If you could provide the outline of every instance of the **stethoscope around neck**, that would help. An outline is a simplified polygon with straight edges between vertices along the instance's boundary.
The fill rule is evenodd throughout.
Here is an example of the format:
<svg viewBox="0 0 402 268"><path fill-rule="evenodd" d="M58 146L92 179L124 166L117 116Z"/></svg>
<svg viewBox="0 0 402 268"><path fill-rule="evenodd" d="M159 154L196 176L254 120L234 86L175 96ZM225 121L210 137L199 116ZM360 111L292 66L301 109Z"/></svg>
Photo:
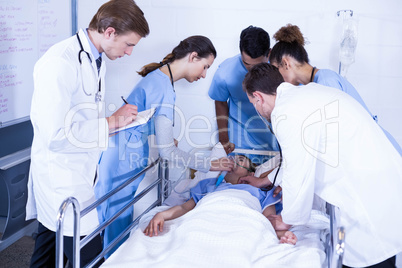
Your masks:
<svg viewBox="0 0 402 268"><path fill-rule="evenodd" d="M80 50L78 53L78 60L80 64L81 68L81 73L82 87L84 92L86 96L93 96L93 91L92 93L88 93L85 88L87 87L91 88L95 88L94 84L89 84L92 83L97 83L97 77L92 66L92 60L90 54L86 51L84 49L80 38L78 33L76 33L76 35L78 42L80 46ZM95 102L97 102L101 101L101 79L99 79L98 88L98 89L95 95ZM88 60L86 65L83 61L82 54L82 53L86 54Z"/></svg>
<svg viewBox="0 0 402 268"><path fill-rule="evenodd" d="M274 179L271 185L265 188L260 188L265 191L270 191L275 185L278 174L280 169L282 165L283 156L282 155L282 151L279 142L277 141L280 157L280 161L278 167L278 168L275 174ZM256 105L257 104L253 103L255 110L260 118L264 123L269 130L270 130L271 134L275 136L275 134L267 121L260 113L256 107Z"/></svg>

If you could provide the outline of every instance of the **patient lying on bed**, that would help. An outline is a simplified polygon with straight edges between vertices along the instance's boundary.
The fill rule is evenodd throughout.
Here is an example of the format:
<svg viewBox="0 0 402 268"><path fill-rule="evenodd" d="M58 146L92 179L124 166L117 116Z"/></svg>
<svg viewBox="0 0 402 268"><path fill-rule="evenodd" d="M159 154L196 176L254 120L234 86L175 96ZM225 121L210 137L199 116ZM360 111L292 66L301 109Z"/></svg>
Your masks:
<svg viewBox="0 0 402 268"><path fill-rule="evenodd" d="M217 178L207 179L201 181L194 187L190 191L190 199L183 204L172 207L164 211L158 213L153 217L144 231L144 234L151 237L163 231L164 222L170 220L175 219L185 214L194 208L198 202L206 195L211 192L232 189L246 191L258 199L261 205L263 215L269 219L271 218L268 216L276 214L275 203L279 202L281 197L280 195L273 197L273 191L267 192L248 184L238 184L241 177L248 176L253 172L251 162L247 157L240 155L235 155L235 162L236 164L232 172L226 174L225 181L216 187ZM275 221L274 227L280 243L296 244L298 238L289 230L290 226L283 223L281 224Z"/></svg>

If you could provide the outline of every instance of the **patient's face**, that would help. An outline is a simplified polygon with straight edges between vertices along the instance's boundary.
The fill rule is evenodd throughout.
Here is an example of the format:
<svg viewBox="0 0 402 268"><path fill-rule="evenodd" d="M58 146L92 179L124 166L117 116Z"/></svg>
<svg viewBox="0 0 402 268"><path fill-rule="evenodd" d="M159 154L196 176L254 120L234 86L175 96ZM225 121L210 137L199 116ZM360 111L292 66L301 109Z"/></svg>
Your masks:
<svg viewBox="0 0 402 268"><path fill-rule="evenodd" d="M246 157L242 155L237 155L234 157L235 165L233 171L236 175L240 176L240 177L248 175L251 172L247 169L250 169L250 160Z"/></svg>

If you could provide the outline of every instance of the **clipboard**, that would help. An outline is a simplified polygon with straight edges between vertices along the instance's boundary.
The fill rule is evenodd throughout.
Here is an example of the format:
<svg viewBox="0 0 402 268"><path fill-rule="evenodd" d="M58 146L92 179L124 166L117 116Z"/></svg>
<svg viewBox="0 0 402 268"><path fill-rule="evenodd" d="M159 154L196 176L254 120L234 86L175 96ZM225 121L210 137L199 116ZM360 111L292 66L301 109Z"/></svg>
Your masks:
<svg viewBox="0 0 402 268"><path fill-rule="evenodd" d="M154 114L156 110L156 108L155 107L150 109L142 111L138 113L136 119L131 123L123 127L121 127L110 132L109 135L112 134L118 133L118 132L126 130L137 126L145 124L151 119Z"/></svg>

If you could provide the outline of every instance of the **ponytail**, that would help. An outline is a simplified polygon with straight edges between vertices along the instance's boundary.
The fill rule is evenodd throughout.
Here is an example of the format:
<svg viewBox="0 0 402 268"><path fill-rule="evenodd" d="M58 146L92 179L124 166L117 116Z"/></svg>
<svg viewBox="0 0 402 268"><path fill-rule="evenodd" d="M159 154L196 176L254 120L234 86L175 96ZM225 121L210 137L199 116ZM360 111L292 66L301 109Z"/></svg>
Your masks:
<svg viewBox="0 0 402 268"><path fill-rule="evenodd" d="M170 53L159 63L151 63L143 66L141 70L137 73L144 77L149 73L161 67L166 64L172 63L173 61L178 60L183 58L190 53L197 52L198 58L208 58L211 54L216 59L217 54L215 49L211 41L207 37L203 36L190 36L179 43L179 45L174 48L171 53Z"/></svg>

